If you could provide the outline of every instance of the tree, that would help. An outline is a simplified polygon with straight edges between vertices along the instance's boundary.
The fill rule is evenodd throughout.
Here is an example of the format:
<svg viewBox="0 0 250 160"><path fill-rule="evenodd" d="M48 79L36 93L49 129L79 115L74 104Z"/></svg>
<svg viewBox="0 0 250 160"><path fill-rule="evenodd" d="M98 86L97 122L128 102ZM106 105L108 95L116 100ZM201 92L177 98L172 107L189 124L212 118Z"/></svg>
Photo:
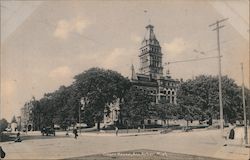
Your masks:
<svg viewBox="0 0 250 160"><path fill-rule="evenodd" d="M74 116L75 118L78 112L77 108L79 108L80 103L79 99L81 98L78 96L77 97L77 93L74 89L72 85L68 86L69 87L62 86L57 90L55 92L54 91L52 96L53 98L53 104L55 109L56 107L56 113L53 117L53 123L55 123L61 126L61 128L65 129L73 123L71 120Z"/></svg>
<svg viewBox="0 0 250 160"><path fill-rule="evenodd" d="M36 112L32 111L35 113L37 113L38 114L40 118L39 122L39 126L42 127L51 126L52 128L54 124L53 120L55 116L57 113L57 109L55 105L55 101L53 93L48 93L44 95L44 97L39 100L39 104L36 109L38 110Z"/></svg>
<svg viewBox="0 0 250 160"><path fill-rule="evenodd" d="M183 116L186 120L201 119L202 116L207 118L212 115L213 118L219 118L219 99L218 78L215 76L211 76L201 75L192 80L188 80L180 85L179 89L177 93L177 102L180 106L182 110ZM241 106L241 98L240 89L233 80L226 76L222 76L222 98L225 118L229 121L235 121L237 118L237 113Z"/></svg>
<svg viewBox="0 0 250 160"><path fill-rule="evenodd" d="M3 119L0 120L0 133L2 133L8 126L8 121L7 120L3 118Z"/></svg>
<svg viewBox="0 0 250 160"><path fill-rule="evenodd" d="M179 110L178 105L171 103L166 103L168 102L164 100L160 100L158 104L156 104L156 112L158 117L162 120L167 120L167 125L169 128L169 121L170 119L174 119L179 117Z"/></svg>
<svg viewBox="0 0 250 160"><path fill-rule="evenodd" d="M155 112L154 105L151 105L152 99L149 94L145 92L140 90L134 86L132 86L129 91L125 94L123 102L121 106L120 111L122 115L122 117L126 118L134 126L137 124L144 124L144 120L147 118L149 118L152 116L154 116L154 110Z"/></svg>
<svg viewBox="0 0 250 160"><path fill-rule="evenodd" d="M38 101L34 99L31 102L33 106L33 118L34 126L36 130L40 130L42 126L43 127L49 126L53 127L55 123L61 126L61 128L65 129L73 123L72 121L72 117L75 117L77 110L76 112L75 107L76 103L72 103L76 101L79 103L79 97L75 96L75 92L72 85L71 85L67 87L63 86L59 87L59 89L51 93L47 93Z"/></svg>
<svg viewBox="0 0 250 160"><path fill-rule="evenodd" d="M78 92L80 97L84 97L89 101L87 102L84 111L86 114L87 112L91 114L88 118L93 119L98 123L97 128L100 129L100 122L103 120L105 107L107 109L108 109L108 105L114 102L118 99L121 99L124 95L128 89L130 85L130 83L128 79L123 77L122 75L114 71L110 70L106 70L98 68L92 68L74 77L75 79L73 85L76 89ZM87 118L85 115L84 118ZM79 101L80 103L80 98ZM89 120L84 120L87 121Z"/></svg>

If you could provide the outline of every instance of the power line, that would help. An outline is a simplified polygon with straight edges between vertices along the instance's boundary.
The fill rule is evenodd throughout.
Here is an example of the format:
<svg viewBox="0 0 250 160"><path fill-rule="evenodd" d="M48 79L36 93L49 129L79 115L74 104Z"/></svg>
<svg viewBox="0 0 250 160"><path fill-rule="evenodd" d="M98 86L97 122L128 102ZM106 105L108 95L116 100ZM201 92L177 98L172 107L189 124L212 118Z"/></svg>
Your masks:
<svg viewBox="0 0 250 160"><path fill-rule="evenodd" d="M194 61L198 61L210 59L218 58L218 56L211 56L211 57L197 58L193 59L181 60L169 62L166 62L165 65L173 64L176 63L189 62Z"/></svg>

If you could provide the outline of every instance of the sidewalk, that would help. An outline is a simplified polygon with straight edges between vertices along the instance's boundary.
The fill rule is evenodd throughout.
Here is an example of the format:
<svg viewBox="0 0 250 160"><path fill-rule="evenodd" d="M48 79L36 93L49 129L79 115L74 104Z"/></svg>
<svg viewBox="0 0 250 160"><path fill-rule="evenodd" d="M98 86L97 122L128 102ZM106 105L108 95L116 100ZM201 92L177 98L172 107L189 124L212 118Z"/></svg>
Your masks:
<svg viewBox="0 0 250 160"><path fill-rule="evenodd" d="M224 142L225 144L218 151L215 156L219 157L217 158L232 159L236 159L234 160L241 159L250 160L250 148L245 145L244 140L244 128L242 127L238 127L234 129L235 131L235 136L233 140L228 139ZM224 131L224 133L226 136L229 132L229 128L227 128ZM250 132L250 128L248 128L248 133Z"/></svg>
<svg viewBox="0 0 250 160"><path fill-rule="evenodd" d="M215 155L215 157L216 157L224 159L241 160L249 160L250 158L249 152L250 148L247 148L243 146L238 146L228 145L230 146L221 147Z"/></svg>
<svg viewBox="0 0 250 160"><path fill-rule="evenodd" d="M150 131L150 132L130 133L120 133L116 136L115 133L97 132L93 133L89 132L85 132L81 133L80 137L88 136L109 137L125 137L142 136L150 136L148 135L154 136L158 136L158 135L162 136L172 134L181 135L197 134L201 133L202 134L206 134L212 131L213 132L217 132L216 136L217 138L215 141L216 144L217 142L218 148L214 155L206 155L215 158L227 159L232 160L249 160L250 156L250 148L246 148L243 142L243 128L236 128L235 131L235 139L233 140L229 140L225 141L221 135L220 130L216 129L212 130L202 129L193 130L189 132L184 132L181 130L175 130L171 132L165 134L161 134L160 131L154 132ZM200 156L200 154L191 152L190 154ZM227 143L227 146L224 146L225 143ZM226 128L225 131L226 133ZM183 152L186 153L188 152Z"/></svg>

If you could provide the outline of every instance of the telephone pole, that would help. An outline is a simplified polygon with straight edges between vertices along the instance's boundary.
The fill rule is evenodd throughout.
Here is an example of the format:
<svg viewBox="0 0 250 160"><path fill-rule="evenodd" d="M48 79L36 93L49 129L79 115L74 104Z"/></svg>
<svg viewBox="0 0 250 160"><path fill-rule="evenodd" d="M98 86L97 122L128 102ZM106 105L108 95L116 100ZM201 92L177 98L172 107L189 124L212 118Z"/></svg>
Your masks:
<svg viewBox="0 0 250 160"><path fill-rule="evenodd" d="M246 112L245 97L245 91L244 78L243 63L241 63L242 80L242 94L243 106L244 120L244 137L245 143L247 146L248 142L247 129L247 125Z"/></svg>
<svg viewBox="0 0 250 160"><path fill-rule="evenodd" d="M229 18L225 18L227 19L218 20L214 23L208 26L210 27L214 27L215 25L215 28L211 31L217 31L217 41L218 49L217 47L218 51L218 60L219 76L218 74L219 80L219 97L220 113L220 125L221 133L223 134L224 121L223 118L223 112L222 95L222 91L221 74L221 61L220 44L220 35L219 33L220 29L224 27L224 25L221 25L219 24L227 20Z"/></svg>

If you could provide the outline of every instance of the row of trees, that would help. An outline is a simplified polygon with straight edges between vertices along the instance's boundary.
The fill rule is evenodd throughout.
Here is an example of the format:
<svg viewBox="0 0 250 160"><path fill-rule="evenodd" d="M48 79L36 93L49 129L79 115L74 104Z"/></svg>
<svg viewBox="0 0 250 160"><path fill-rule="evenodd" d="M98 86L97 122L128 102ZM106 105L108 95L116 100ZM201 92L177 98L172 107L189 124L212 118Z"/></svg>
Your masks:
<svg viewBox="0 0 250 160"><path fill-rule="evenodd" d="M79 109L82 105L80 101L84 96L85 104L85 108L81 112L83 119L80 120L89 126L93 126L96 122L99 128L104 116L104 114L109 114L109 104L114 103L118 98L120 101L120 123L123 123L122 119L126 119L130 121L132 125L138 124L138 122L142 122L146 119L157 117L164 120L174 119L187 119L185 120L205 119L209 117L218 118L219 113L218 86L218 79L213 76L199 76L192 80L188 80L180 84L177 94L177 103L178 105L166 103L166 101L162 101L158 104L152 103L152 97L144 92L131 85L130 81L117 72L110 70L106 70L98 68L92 68L74 77L74 82L69 86L62 86L57 90L52 93L47 93L39 100L34 99L30 102L33 106L32 116L35 129L38 130L42 127L54 124L58 124L65 129L69 126L79 121ZM231 120L242 119L242 105L241 90L239 86L237 86L233 80L225 76L222 79L223 101L224 107L224 113L227 120Z"/></svg>
<svg viewBox="0 0 250 160"><path fill-rule="evenodd" d="M98 123L98 128L100 127L100 123L103 119L105 110L109 113L108 105L114 102L118 99L122 99L127 91L130 87L130 83L128 79L123 77L122 75L114 71L97 68L92 68L74 77L75 80L72 85L68 86L69 87L62 86L54 92L45 94L44 97L39 100L34 100L31 102L33 106L33 114L34 126L37 126L37 130L43 126L47 126L53 124L58 124L64 128L79 121L78 117L80 105L83 105L80 102L83 96L85 100L85 107L83 112L81 112L83 118L82 122L86 123L88 126L92 126L96 123Z"/></svg>
<svg viewBox="0 0 250 160"><path fill-rule="evenodd" d="M178 91L177 98L177 102L180 107L181 111L185 116L181 118L188 120L197 119L201 118L202 119L208 119L209 117L214 118L219 118L219 103L218 78L214 76L209 76L201 75L192 80L187 80L186 82L182 83ZM224 119L228 122L234 122L237 120L243 120L242 92L241 87L236 84L234 80L231 79L226 76L222 76L222 94L223 98L222 99L224 115ZM246 96L250 91L246 90L247 91ZM248 111L248 115L250 115L249 110Z"/></svg>

